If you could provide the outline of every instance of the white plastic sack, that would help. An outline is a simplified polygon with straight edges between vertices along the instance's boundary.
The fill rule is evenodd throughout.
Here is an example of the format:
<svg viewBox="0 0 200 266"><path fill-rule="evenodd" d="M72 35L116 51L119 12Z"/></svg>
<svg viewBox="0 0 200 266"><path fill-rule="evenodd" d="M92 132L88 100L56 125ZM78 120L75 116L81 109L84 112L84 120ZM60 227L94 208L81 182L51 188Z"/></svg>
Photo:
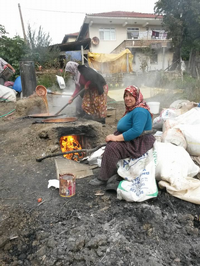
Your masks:
<svg viewBox="0 0 200 266"><path fill-rule="evenodd" d="M5 101L16 102L16 95L18 93L14 90L5 86L1 85L0 86L0 101Z"/></svg>
<svg viewBox="0 0 200 266"><path fill-rule="evenodd" d="M181 113L180 109L170 108L166 109L163 109L163 110L160 115L163 119L164 121L169 118L177 117L177 116L181 115Z"/></svg>
<svg viewBox="0 0 200 266"><path fill-rule="evenodd" d="M188 102L190 103L186 103L186 104L182 106L181 111L182 115L183 114L188 111L195 107L197 107L198 104L194 102Z"/></svg>
<svg viewBox="0 0 200 266"><path fill-rule="evenodd" d="M155 171L154 175L159 182L160 188L166 188L167 192L174 196L179 198L193 203L200 204L200 180L193 178L195 176L199 173L200 169L193 161L190 156L188 152L182 147L174 145L170 143L163 143L155 141L153 149L148 152L150 156L142 156L146 162L137 159L136 161L140 163L140 166L147 166L142 171L136 167L134 172L134 164L129 165L133 167L133 169L127 164L128 160L135 161L130 159L126 159L126 163L122 162L123 160L120 161L121 165L124 169L123 174L127 179L131 180L131 175L127 174L131 168L133 176L138 173L140 173L139 178L136 178L131 181L124 180L120 182L117 191L117 197L120 199L124 199L128 201L142 201L151 197L156 197L156 192L152 190L152 193L147 194L150 187L153 187L153 175L149 175L149 178L145 179L147 171L150 173L153 173L153 168ZM151 158L151 162L155 164L154 169L153 164L147 165L147 158ZM154 183L154 190L157 184ZM119 170L118 174L123 172ZM148 181L150 182L148 185Z"/></svg>
<svg viewBox="0 0 200 266"><path fill-rule="evenodd" d="M162 137L163 133L162 131L156 131L156 133L154 135L155 139L160 142L161 142Z"/></svg>
<svg viewBox="0 0 200 266"><path fill-rule="evenodd" d="M199 173L199 168L193 161L188 153L184 148L173 145L169 143L164 143L154 142L154 148L157 154L156 178L159 182L160 188L166 188L167 192L174 196L179 198L193 203L200 204L200 180L193 178L195 176Z"/></svg>
<svg viewBox="0 0 200 266"><path fill-rule="evenodd" d="M155 172L157 181L158 180L168 180L173 177L174 179L173 184L177 183L178 186L180 184L178 179L182 179L188 177L186 176L194 177L199 171L199 167L194 163L189 154L183 147L172 145L174 144L168 143L163 143L155 141L154 144L154 148L157 154L157 159L156 172Z"/></svg>
<svg viewBox="0 0 200 266"><path fill-rule="evenodd" d="M184 124L193 125L200 124L200 108L198 107L194 107L196 108L193 108L187 112L177 117L172 120L171 121L172 125L171 126L179 125L180 124Z"/></svg>
<svg viewBox="0 0 200 266"><path fill-rule="evenodd" d="M187 112L173 119L167 119L163 125L163 131L170 128L172 129L173 128L181 130L187 143L187 150L191 156L192 155L199 156L200 154L200 138L199 134L200 126L200 108L198 107L194 107L196 108L193 108Z"/></svg>
<svg viewBox="0 0 200 266"><path fill-rule="evenodd" d="M163 125L163 131L167 130L166 129L174 127L181 124L182 125L186 125L184 124L191 125L195 125L200 124L200 109L199 107L195 107L193 108L187 112L177 117L171 118L166 120Z"/></svg>
<svg viewBox="0 0 200 266"><path fill-rule="evenodd" d="M163 124L162 131L164 132L173 127L174 120L172 119L167 119Z"/></svg>
<svg viewBox="0 0 200 266"><path fill-rule="evenodd" d="M102 156L105 150L105 146L103 147L102 147L96 151L94 152L89 156L88 155L88 159L87 160L90 165L96 164L100 167L101 166L101 162Z"/></svg>
<svg viewBox="0 0 200 266"><path fill-rule="evenodd" d="M63 78L63 77L56 75L57 81L60 88L61 89L65 89L65 82Z"/></svg>
<svg viewBox="0 0 200 266"><path fill-rule="evenodd" d="M138 159L131 159L129 158L118 161L118 174L126 180L121 181L117 189L117 198L121 200L123 199L129 202L141 202L154 197L157 197L158 193L157 185L156 183L155 176L156 154L153 149L152 149Z"/></svg>
<svg viewBox="0 0 200 266"><path fill-rule="evenodd" d="M176 117L180 115L181 115L181 110L173 108L169 108L167 109L163 109L160 114L160 116L155 118L153 121L153 128L160 129L162 128L163 124L167 119Z"/></svg>
<svg viewBox="0 0 200 266"><path fill-rule="evenodd" d="M159 117L154 118L153 123L153 128L158 129L162 129L163 124L163 120L161 116L157 116Z"/></svg>
<svg viewBox="0 0 200 266"><path fill-rule="evenodd" d="M200 124L194 125L189 125L185 124L187 125L178 125L174 127L179 130L181 130L186 140L187 144L187 150L190 155L196 156L200 156Z"/></svg>
<svg viewBox="0 0 200 266"><path fill-rule="evenodd" d="M178 100L174 102L170 105L170 108L176 108L181 110L181 114L183 114L188 111L197 106L197 103L193 102L191 102L188 100Z"/></svg>
<svg viewBox="0 0 200 266"><path fill-rule="evenodd" d="M185 150L187 147L187 142L182 132L179 128L170 128L163 132L161 139L161 142L174 144L174 145L183 147Z"/></svg>
<svg viewBox="0 0 200 266"><path fill-rule="evenodd" d="M172 108L180 109L185 105L190 102L189 100L181 99L182 100L177 100L172 103L169 107Z"/></svg>

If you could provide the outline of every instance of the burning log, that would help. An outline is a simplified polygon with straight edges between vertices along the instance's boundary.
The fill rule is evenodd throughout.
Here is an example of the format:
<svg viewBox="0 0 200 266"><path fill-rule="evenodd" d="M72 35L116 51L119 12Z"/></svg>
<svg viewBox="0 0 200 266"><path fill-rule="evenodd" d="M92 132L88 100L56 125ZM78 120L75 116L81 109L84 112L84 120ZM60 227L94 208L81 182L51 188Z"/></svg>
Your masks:
<svg viewBox="0 0 200 266"><path fill-rule="evenodd" d="M102 144L96 147L97 148L89 149L73 150L71 151L59 153L53 154L48 155L40 158L36 158L36 161L39 162L40 162L45 159L48 158L64 155L68 154L79 153L86 153L87 156L91 153L99 149L104 146L106 146L106 143L105 143L103 144Z"/></svg>
<svg viewBox="0 0 200 266"><path fill-rule="evenodd" d="M78 137L76 136L64 136L60 138L60 144L62 152L64 152L76 150L82 150L82 147L78 140ZM77 154L69 153L71 154L64 154L63 156L67 158L67 159L71 159L77 161L80 159L82 159L84 156L84 152Z"/></svg>

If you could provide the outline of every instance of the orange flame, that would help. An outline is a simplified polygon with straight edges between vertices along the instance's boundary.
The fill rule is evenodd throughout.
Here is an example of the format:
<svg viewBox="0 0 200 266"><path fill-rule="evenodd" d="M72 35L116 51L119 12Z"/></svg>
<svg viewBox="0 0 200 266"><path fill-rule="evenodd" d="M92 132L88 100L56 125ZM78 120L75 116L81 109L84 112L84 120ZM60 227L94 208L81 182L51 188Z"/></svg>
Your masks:
<svg viewBox="0 0 200 266"><path fill-rule="evenodd" d="M82 148L78 140L78 138L75 134L74 136L62 136L60 139L60 144L62 152L66 152L74 150L81 150ZM68 154L62 155L66 158L72 160L78 161L78 160L83 158L84 157L83 153L70 153L72 154Z"/></svg>

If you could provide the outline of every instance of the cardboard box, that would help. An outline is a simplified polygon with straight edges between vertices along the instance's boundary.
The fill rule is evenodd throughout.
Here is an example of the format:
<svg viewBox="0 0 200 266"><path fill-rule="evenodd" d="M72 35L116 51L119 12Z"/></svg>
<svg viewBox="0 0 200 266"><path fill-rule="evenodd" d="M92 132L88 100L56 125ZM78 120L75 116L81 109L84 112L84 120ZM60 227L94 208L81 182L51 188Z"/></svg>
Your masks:
<svg viewBox="0 0 200 266"><path fill-rule="evenodd" d="M59 176L62 175L69 173L72 173L74 176L75 174L76 179L78 179L93 175L93 171L92 171L90 166L88 165L79 163L75 161L64 158L58 158L54 160L56 161L55 162L57 179L59 179Z"/></svg>

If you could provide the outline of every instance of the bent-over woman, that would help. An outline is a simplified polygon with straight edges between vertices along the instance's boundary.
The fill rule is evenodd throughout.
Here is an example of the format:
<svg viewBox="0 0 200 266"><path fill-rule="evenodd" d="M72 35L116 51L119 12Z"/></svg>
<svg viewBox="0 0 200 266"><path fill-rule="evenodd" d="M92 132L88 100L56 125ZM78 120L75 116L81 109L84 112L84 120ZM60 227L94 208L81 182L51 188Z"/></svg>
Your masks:
<svg viewBox="0 0 200 266"><path fill-rule="evenodd" d="M69 103L71 103L74 96L81 90L85 88L83 95L81 95L81 100L77 101L76 109L77 111L77 116L87 117L86 113L93 118L98 121L98 120L105 122L105 118L107 115L107 99L108 87L105 80L98 72L93 69L89 67L84 66L70 60L66 65L65 71L72 74L75 82L75 90L73 94L69 99Z"/></svg>

